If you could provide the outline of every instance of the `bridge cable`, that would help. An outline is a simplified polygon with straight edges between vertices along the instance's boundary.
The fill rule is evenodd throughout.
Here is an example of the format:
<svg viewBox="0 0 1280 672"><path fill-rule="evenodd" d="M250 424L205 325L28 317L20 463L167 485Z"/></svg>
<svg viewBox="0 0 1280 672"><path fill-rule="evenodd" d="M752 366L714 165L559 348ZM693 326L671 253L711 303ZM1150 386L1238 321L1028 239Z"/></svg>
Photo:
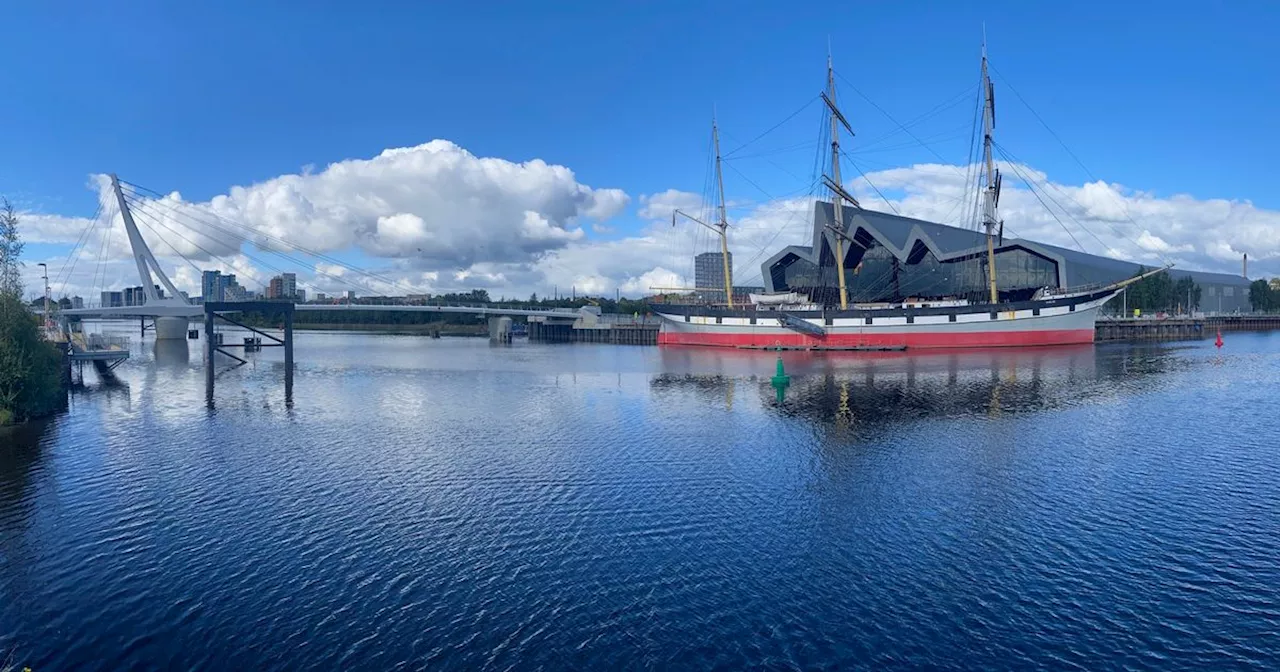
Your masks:
<svg viewBox="0 0 1280 672"><path fill-rule="evenodd" d="M114 229L114 216L108 216L105 230L99 240L100 245L97 265L90 291L99 290L99 299L101 299L101 292L107 291L106 284L106 269L104 264L109 254L110 242ZM118 211L118 207L108 206L108 212Z"/></svg>
<svg viewBox="0 0 1280 672"><path fill-rule="evenodd" d="M396 289L402 288L397 282L360 268L341 260L266 233L257 228L243 224L207 211L206 214L223 223L246 231L258 237L266 239L307 255L315 257L359 274L384 283ZM257 244L257 241L240 234L231 233L206 219L202 219L165 201L166 197L151 189L121 180L121 184L127 184L134 189L134 196L149 202L162 203L175 213L181 214L198 223L215 228L247 242ZM343 284L367 291L376 291L370 286L363 286L343 280ZM289 259L294 263L308 270L314 270L299 261ZM141 190L154 194L156 198L147 197L136 190ZM197 204L182 202L190 208L198 208Z"/></svg>
<svg viewBox="0 0 1280 672"><path fill-rule="evenodd" d="M263 284L260 278L252 273L239 269L222 256L214 253L183 235L164 223L164 215L156 213L139 203L131 203L134 214L141 216L158 225L195 247L208 256L211 261L216 261L231 269L235 269L240 273L247 276L256 283ZM278 273L284 272L281 268L246 253L240 248L237 252L259 265ZM162 237L161 240L198 271L204 272L171 244ZM197 231L174 220L175 224L204 235L210 240L216 243L221 242L206 233ZM238 246L244 241L237 241ZM304 281L304 286L310 286Z"/></svg>
<svg viewBox="0 0 1280 672"><path fill-rule="evenodd" d="M194 222L219 231L233 238L240 244L246 243L257 244L255 241L242 234L230 230L206 220L202 220L195 216L166 202L164 206L174 218L174 223L201 234L213 242L222 242L205 232L201 231L187 223L178 222L176 217L184 217ZM284 253L266 246L258 245L259 249L279 257L292 264L297 265L305 269L332 279L343 285L368 292L379 293L370 286L358 284L329 273L312 268L300 261L284 254ZM131 204L134 208L152 208L161 206L155 205L163 202L152 199L143 199L134 192ZM278 273L284 273L284 270L249 254L238 248L238 253ZM301 284L319 292L319 287L305 280ZM225 263L227 262L216 255L211 255ZM240 227L248 231L254 231L248 227ZM382 280L388 284L395 286L392 282ZM283 241L279 241L283 244L293 246ZM157 215L156 211L152 213L153 217ZM230 220L221 220L228 223ZM234 268L232 264L227 265Z"/></svg>
<svg viewBox="0 0 1280 672"><path fill-rule="evenodd" d="M234 270L235 266L219 255L217 255L173 229L164 223L164 218L135 204L131 206L134 214L168 231L207 255L211 261L216 261ZM178 256L188 263L198 272L203 272L203 270L165 238L149 224L142 222L161 239ZM255 282L261 284L261 280L253 274L237 269L237 272L247 276ZM275 270L279 270L260 260L248 257L259 264Z"/></svg>
<svg viewBox="0 0 1280 672"><path fill-rule="evenodd" d="M213 260L217 260L229 268L235 269L235 265L227 262L222 256L213 253L192 241L173 229L162 223L164 216L150 210L151 206L136 202L131 202L130 205L136 213L145 213L151 221L159 224L164 228L201 250ZM237 252L254 262L271 270L281 274L285 273L284 270L259 258L253 256L243 251L243 249L238 249ZM317 272L340 281L346 285L367 291L372 288L359 286L342 280L336 276L332 276L317 270ZM207 233L199 231L187 225L181 223L176 221L174 223L182 226L197 233L201 233L207 238L215 243L220 242ZM242 244L249 241L232 233L214 226L220 230L236 239L238 244ZM261 248L265 251L275 254L293 263L298 263L297 261L290 258L277 251ZM250 279L259 284L265 285L261 280L251 273L240 271L247 275ZM305 280L301 283L305 287L309 287L317 291L319 290L316 286ZM176 210L172 212L175 214L182 214ZM185 259L190 263L189 259L179 253Z"/></svg>
<svg viewBox="0 0 1280 672"><path fill-rule="evenodd" d="M102 203L99 198L98 206L92 218L88 222L73 248L67 256L62 266L55 277L55 283L59 283L59 293L65 294L65 287L84 247L88 240L90 232L95 228L98 218L102 212ZM69 262L72 270L67 271ZM68 273L64 279L64 272Z"/></svg>
<svg viewBox="0 0 1280 672"><path fill-rule="evenodd" d="M263 245L243 234L231 231L210 221L202 219L188 212L162 200L145 198L133 191L134 204L143 207L166 207L175 219L175 223L204 235L212 241L221 242L201 231L190 223L200 224L224 233L242 243L246 242L257 245L261 249L284 259L290 263L337 280L343 285L369 292L379 293L370 286L358 284L315 269L298 260ZM236 226L251 233L314 256L330 260L327 256L307 251L301 247L274 237L247 226L236 224L230 220L214 215L219 221ZM280 273L284 271L253 256L240 249L239 253ZM336 265L348 268L362 274L377 278L372 274L334 259ZM177 222L176 217L184 217L192 223ZM303 285L318 290L318 287L304 280ZM395 286L391 281L382 278L382 282ZM184 205L195 206L184 202Z"/></svg>
<svg viewBox="0 0 1280 672"><path fill-rule="evenodd" d="M345 286L367 292L380 293L369 286L355 283L320 270L307 267L301 262L279 251L260 246L259 248L288 262L329 278ZM285 270L267 262L246 252L239 246L246 242L254 243L238 233L225 230L210 223L206 223L209 227L214 228L234 238L237 242L237 253L244 256L252 261L277 273L284 274ZM213 242L222 242L207 234L199 231L189 225L178 222L175 217L174 223L193 231L200 233ZM213 254L204 248L200 248L213 259L217 259L230 268L235 268L234 264L229 263L221 256ZM315 291L319 291L319 286L305 279L300 284ZM151 206L134 203L135 209L144 209ZM253 281L265 285L261 280L246 272ZM174 215L180 215L185 214L175 209L170 211ZM153 217L157 216L155 212L150 212ZM194 245L191 240L183 238ZM174 231L175 235L182 235Z"/></svg>

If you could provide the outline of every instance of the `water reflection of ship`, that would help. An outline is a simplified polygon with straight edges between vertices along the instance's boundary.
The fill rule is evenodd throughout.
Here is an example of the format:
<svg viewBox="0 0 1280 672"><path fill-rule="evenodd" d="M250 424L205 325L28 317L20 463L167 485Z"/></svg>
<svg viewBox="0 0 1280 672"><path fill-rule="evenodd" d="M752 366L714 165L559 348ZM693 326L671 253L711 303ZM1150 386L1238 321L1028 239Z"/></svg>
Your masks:
<svg viewBox="0 0 1280 672"><path fill-rule="evenodd" d="M780 353L792 380L780 412L839 424L876 425L922 418L1026 412L1065 407L1112 395L1118 386L1133 385L1135 376L1168 367L1167 347L1158 353L1143 347L1097 348L1090 345L1029 349L996 349L919 353L897 352L873 353ZM776 354L742 350L669 348L661 352L664 373L652 379L651 388L664 394L691 393L710 402L722 402L730 392L728 387L736 380L742 389L756 388L761 405L774 406L775 390L768 384ZM752 383L742 387L743 378Z"/></svg>

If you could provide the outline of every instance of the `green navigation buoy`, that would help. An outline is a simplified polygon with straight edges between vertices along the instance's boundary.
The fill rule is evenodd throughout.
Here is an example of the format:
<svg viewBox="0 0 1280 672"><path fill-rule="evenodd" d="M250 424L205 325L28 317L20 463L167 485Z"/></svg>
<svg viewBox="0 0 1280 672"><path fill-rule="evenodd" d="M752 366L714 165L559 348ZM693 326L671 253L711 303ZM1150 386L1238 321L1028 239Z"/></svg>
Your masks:
<svg viewBox="0 0 1280 672"><path fill-rule="evenodd" d="M790 377L785 373L784 364L780 355L776 362L776 375L771 378L771 384L776 391L778 404L784 403L785 399L785 391L790 383Z"/></svg>

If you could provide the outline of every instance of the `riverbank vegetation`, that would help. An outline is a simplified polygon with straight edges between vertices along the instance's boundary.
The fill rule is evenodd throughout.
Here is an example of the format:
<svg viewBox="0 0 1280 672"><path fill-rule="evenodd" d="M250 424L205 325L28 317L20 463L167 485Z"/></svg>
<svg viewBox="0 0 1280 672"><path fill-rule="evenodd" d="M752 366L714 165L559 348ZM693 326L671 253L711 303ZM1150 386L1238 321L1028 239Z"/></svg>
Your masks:
<svg viewBox="0 0 1280 672"><path fill-rule="evenodd" d="M438 332L448 335L487 335L487 318L465 313L362 311L358 302L348 310L334 311L299 311L294 314L294 326L299 329L376 331L396 333L425 333ZM598 307L602 313L646 314L650 311L645 301L623 298L585 297L541 299L535 294L527 300L502 299L492 300L484 289L471 292L439 295L412 305L481 305L494 308L535 309L576 309L588 306ZM254 327L281 327L283 317L245 311L237 320ZM376 304L377 298L361 300Z"/></svg>
<svg viewBox="0 0 1280 672"><path fill-rule="evenodd" d="M1112 302L1113 306L1126 305L1130 311L1137 309L1142 313L1175 312L1189 312L1199 309L1203 289L1189 277L1185 276L1175 282L1167 271L1161 271L1130 285L1126 290L1126 298L1122 303L1118 298ZM1141 268L1134 277L1147 273L1149 269Z"/></svg>
<svg viewBox="0 0 1280 672"><path fill-rule="evenodd" d="M1253 309L1260 312L1271 312L1280 311L1280 285L1274 278L1271 283L1260 279L1252 282L1249 289L1249 296Z"/></svg>
<svg viewBox="0 0 1280 672"><path fill-rule="evenodd" d="M18 219L11 204L0 198L0 426L21 422L57 411L65 405L66 397L62 382L62 355L55 345L42 339L38 317L22 302L21 263L19 259L23 246L17 231Z"/></svg>
<svg viewBox="0 0 1280 672"><path fill-rule="evenodd" d="M446 336L488 336L488 324L447 324L439 322L431 322L420 324L373 324L351 323L300 323L295 320L295 329L311 331L348 331L398 335L431 335L438 334ZM295 313L295 318L299 315L304 313Z"/></svg>

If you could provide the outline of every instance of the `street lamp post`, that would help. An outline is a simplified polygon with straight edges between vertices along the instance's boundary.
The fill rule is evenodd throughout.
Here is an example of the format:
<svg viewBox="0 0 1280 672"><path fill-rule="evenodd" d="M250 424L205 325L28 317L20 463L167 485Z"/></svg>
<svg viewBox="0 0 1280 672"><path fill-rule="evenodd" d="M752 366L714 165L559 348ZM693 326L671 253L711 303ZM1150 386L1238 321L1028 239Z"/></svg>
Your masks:
<svg viewBox="0 0 1280 672"><path fill-rule="evenodd" d="M44 325L46 330L48 330L50 323L50 312L49 289L47 270L48 269L47 264L42 262L37 265L43 268L44 295Z"/></svg>

